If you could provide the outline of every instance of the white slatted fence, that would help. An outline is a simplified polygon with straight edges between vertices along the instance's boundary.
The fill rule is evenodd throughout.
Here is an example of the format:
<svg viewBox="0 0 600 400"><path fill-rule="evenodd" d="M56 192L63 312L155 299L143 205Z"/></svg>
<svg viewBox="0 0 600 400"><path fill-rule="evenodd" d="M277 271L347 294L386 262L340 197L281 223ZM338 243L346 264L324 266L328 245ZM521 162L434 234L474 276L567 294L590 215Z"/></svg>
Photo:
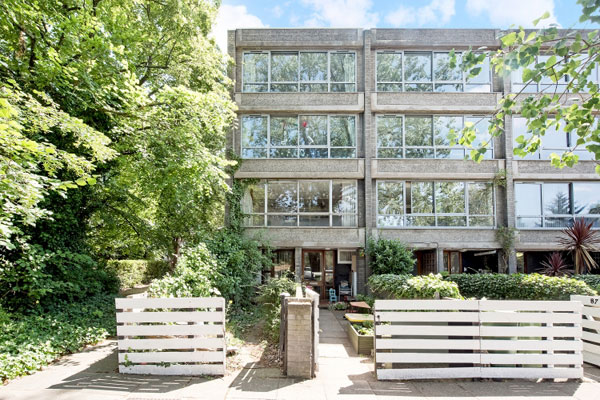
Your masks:
<svg viewBox="0 0 600 400"><path fill-rule="evenodd" d="M583 356L584 362L600 366L600 296L571 296L571 300L581 302L583 305L583 319L582 324L583 330L582 334L583 344Z"/></svg>
<svg viewBox="0 0 600 400"><path fill-rule="evenodd" d="M166 375L224 375L226 355L225 330L225 303L224 298L115 298L117 324L119 373Z"/></svg>
<svg viewBox="0 0 600 400"><path fill-rule="evenodd" d="M483 378L582 378L581 307L577 302L499 301L478 300L376 300L375 305L375 366L378 379Z"/></svg>

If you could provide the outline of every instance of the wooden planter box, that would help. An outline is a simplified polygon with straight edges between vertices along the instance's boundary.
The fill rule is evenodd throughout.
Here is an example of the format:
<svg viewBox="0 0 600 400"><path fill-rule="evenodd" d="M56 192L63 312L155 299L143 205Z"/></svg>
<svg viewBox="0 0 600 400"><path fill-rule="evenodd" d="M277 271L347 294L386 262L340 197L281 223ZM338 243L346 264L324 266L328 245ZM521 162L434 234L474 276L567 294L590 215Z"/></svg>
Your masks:
<svg viewBox="0 0 600 400"><path fill-rule="evenodd" d="M355 351L359 354L370 355L373 348L373 336L369 335L361 335L353 328L352 324L348 323L346 328L348 337Z"/></svg>

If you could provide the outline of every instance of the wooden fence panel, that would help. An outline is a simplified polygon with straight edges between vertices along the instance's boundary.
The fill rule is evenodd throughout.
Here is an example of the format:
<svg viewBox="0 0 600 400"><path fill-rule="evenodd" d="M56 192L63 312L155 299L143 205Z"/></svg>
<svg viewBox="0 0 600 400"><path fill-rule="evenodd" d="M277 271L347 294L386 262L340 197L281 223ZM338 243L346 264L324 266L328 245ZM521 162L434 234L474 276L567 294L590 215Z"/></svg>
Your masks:
<svg viewBox="0 0 600 400"><path fill-rule="evenodd" d="M584 318L582 322L583 331L582 335L583 343L583 358L584 362L598 366L600 366L600 296L571 296L571 300L582 302L583 308L582 313Z"/></svg>
<svg viewBox="0 0 600 400"><path fill-rule="evenodd" d="M378 379L477 378L579 378L583 377L582 334L581 306L578 302L463 300L377 300L374 307L375 319L375 366ZM587 323L595 326L595 320Z"/></svg>
<svg viewBox="0 0 600 400"><path fill-rule="evenodd" d="M225 319L225 300L221 298L117 298L115 302L117 310L117 324L119 372L133 374L172 375L224 375L226 366Z"/></svg>

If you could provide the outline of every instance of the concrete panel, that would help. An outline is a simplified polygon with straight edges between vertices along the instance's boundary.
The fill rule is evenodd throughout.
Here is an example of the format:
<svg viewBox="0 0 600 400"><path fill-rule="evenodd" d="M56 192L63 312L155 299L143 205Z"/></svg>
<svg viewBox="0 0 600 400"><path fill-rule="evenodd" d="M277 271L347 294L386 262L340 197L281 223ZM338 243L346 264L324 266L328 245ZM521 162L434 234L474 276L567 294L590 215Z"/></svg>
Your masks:
<svg viewBox="0 0 600 400"><path fill-rule="evenodd" d="M407 159L373 159L372 164L371 173L373 178L378 179L455 179L484 179L491 180L500 169L504 168L505 160L485 160L478 164L472 161L457 160Z"/></svg>
<svg viewBox="0 0 600 400"><path fill-rule="evenodd" d="M239 112L247 113L254 112L292 112L296 113L305 112L341 112L358 113L364 111L364 93L235 93L235 100Z"/></svg>
<svg viewBox="0 0 600 400"><path fill-rule="evenodd" d="M441 93L419 92L379 92L377 93L371 93L372 107L372 112L398 112L404 113L409 112L426 113L430 114L435 113L493 113L496 109L498 102L501 97L501 93Z"/></svg>
<svg viewBox="0 0 600 400"><path fill-rule="evenodd" d="M344 28L340 29L332 28L328 29L318 28L283 28L277 29L268 28L264 29L236 29L236 47L243 47L288 48L292 47L305 48L333 48L338 47L351 48L362 48L362 29L350 28Z"/></svg>
<svg viewBox="0 0 600 400"><path fill-rule="evenodd" d="M243 161L241 167L235 174L235 178L280 178L309 179L317 178L364 179L364 159L248 159Z"/></svg>
<svg viewBox="0 0 600 400"><path fill-rule="evenodd" d="M549 229L543 230L539 230L519 230L518 235L518 239L515 244L515 248L517 251L548 250L557 250L561 248L558 242L557 238L561 236L561 229Z"/></svg>
<svg viewBox="0 0 600 400"><path fill-rule="evenodd" d="M454 229L450 228L422 229L380 229L373 229L373 235L388 239L399 240L409 244L410 247L428 249L437 248L462 250L463 249L480 250L491 249L497 249L501 247L496 240L494 229Z"/></svg>
<svg viewBox="0 0 600 400"><path fill-rule="evenodd" d="M513 168L514 180L535 180L539 181L552 180L600 180L600 176L595 171L596 161L580 161L572 167L566 167L562 169L555 168L551 165L550 160L522 160L514 159L513 163Z"/></svg>
<svg viewBox="0 0 600 400"><path fill-rule="evenodd" d="M500 47L500 42L497 38L500 31L492 29L370 29L373 37L371 47L375 49L393 48L412 49L467 49L471 47L474 49L485 46L489 49L494 49Z"/></svg>
<svg viewBox="0 0 600 400"><path fill-rule="evenodd" d="M248 228L244 230L246 236L260 240L267 240L271 246L277 247L328 248L342 248L365 247L365 232L364 228L267 228Z"/></svg>

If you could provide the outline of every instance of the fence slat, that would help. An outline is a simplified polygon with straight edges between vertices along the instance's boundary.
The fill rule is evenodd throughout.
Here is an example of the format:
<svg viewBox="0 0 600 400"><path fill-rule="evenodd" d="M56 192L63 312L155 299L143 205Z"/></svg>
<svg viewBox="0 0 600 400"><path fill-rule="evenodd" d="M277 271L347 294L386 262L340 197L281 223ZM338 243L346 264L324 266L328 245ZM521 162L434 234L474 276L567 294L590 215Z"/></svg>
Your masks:
<svg viewBox="0 0 600 400"><path fill-rule="evenodd" d="M153 352L131 353L119 353L118 358L120 363L170 363L174 363L178 362L182 363L201 362L218 362L222 361L222 355L220 351L200 351L198 352Z"/></svg>
<svg viewBox="0 0 600 400"><path fill-rule="evenodd" d="M452 326L414 325L381 325L378 329L378 335L406 335L433 336L479 336L479 326Z"/></svg>
<svg viewBox="0 0 600 400"><path fill-rule="evenodd" d="M525 379L551 379L555 378L572 379L580 379L583 375L583 367L565 368L516 368L490 367L492 368L482 367L480 377L485 378Z"/></svg>
<svg viewBox="0 0 600 400"><path fill-rule="evenodd" d="M215 297L209 298L119 298L115 299L116 307L118 309L132 309L155 308L224 308L225 302L223 298Z"/></svg>
<svg viewBox="0 0 600 400"><path fill-rule="evenodd" d="M520 353L498 354L493 354L485 353L481 355L481 363L484 364L541 364L566 364L581 365L583 361L581 354L534 354Z"/></svg>
<svg viewBox="0 0 600 400"><path fill-rule="evenodd" d="M442 311L438 312L422 312L418 311L408 312L382 311L376 311L375 314L377 321L386 322L446 322L450 321L457 322L478 322L478 312L446 312Z"/></svg>
<svg viewBox="0 0 600 400"><path fill-rule="evenodd" d="M480 359L480 355L476 353L467 354L445 353L376 353L377 363L413 363L417 364L422 363L479 363Z"/></svg>
<svg viewBox="0 0 600 400"><path fill-rule="evenodd" d="M380 311L384 311L389 310L393 311L398 310L471 310L476 311L478 308L478 300L376 300L375 305L375 310Z"/></svg>
<svg viewBox="0 0 600 400"><path fill-rule="evenodd" d="M544 312L551 311L555 312L560 311L571 311L576 312L581 311L582 306L576 302L564 301L546 301L524 300L515 301L507 300L480 300L480 311L497 311L501 310L522 311L537 311Z"/></svg>
<svg viewBox="0 0 600 400"><path fill-rule="evenodd" d="M382 339L376 338L377 346L378 349L430 349L434 350L445 349L468 350L475 350L479 349L479 340L475 339L471 340L467 339L460 340L448 339L392 339L384 338Z"/></svg>
<svg viewBox="0 0 600 400"><path fill-rule="evenodd" d="M480 329L482 337L496 336L497 337L547 337L551 336L556 337L581 337L581 327L553 327L531 326L481 326Z"/></svg>
<svg viewBox="0 0 600 400"><path fill-rule="evenodd" d="M225 375L225 368L224 364L214 364L192 365L183 365L179 364L177 365L164 366L152 365L139 365L129 366L119 365L119 373L136 374L165 375Z"/></svg>
<svg viewBox="0 0 600 400"><path fill-rule="evenodd" d="M527 312L499 312L490 311L486 312L483 312L479 314L481 322L495 323L506 322L517 323L515 322L530 323L577 323L579 319L578 314L568 313L549 313Z"/></svg>
<svg viewBox="0 0 600 400"><path fill-rule="evenodd" d="M192 338L188 339L178 338L176 339L127 339L118 341L119 347L120 348L125 350L130 349L142 350L141 349L155 350L178 349L206 349L221 348L223 345L223 339L219 338Z"/></svg>
<svg viewBox="0 0 600 400"><path fill-rule="evenodd" d="M164 312L127 312L117 313L117 323L134 322L218 322L222 320L222 312L210 312L206 311L188 312L171 312L168 311Z"/></svg>
<svg viewBox="0 0 600 400"><path fill-rule="evenodd" d="M225 331L224 325L209 325L204 324L200 325L121 325L117 326L117 336L136 336L187 335L203 336L214 335L223 335Z"/></svg>
<svg viewBox="0 0 600 400"><path fill-rule="evenodd" d="M440 379L463 378L469 378L480 374L480 367L458 367L456 368L431 368L399 369L377 369L377 378L380 380L416 379Z"/></svg>
<svg viewBox="0 0 600 400"><path fill-rule="evenodd" d="M547 342L539 340L491 340L481 339L481 350L516 351L516 350L529 351L541 351L545 350L560 351L581 351L583 347L581 341L577 340L559 340L547 341Z"/></svg>

